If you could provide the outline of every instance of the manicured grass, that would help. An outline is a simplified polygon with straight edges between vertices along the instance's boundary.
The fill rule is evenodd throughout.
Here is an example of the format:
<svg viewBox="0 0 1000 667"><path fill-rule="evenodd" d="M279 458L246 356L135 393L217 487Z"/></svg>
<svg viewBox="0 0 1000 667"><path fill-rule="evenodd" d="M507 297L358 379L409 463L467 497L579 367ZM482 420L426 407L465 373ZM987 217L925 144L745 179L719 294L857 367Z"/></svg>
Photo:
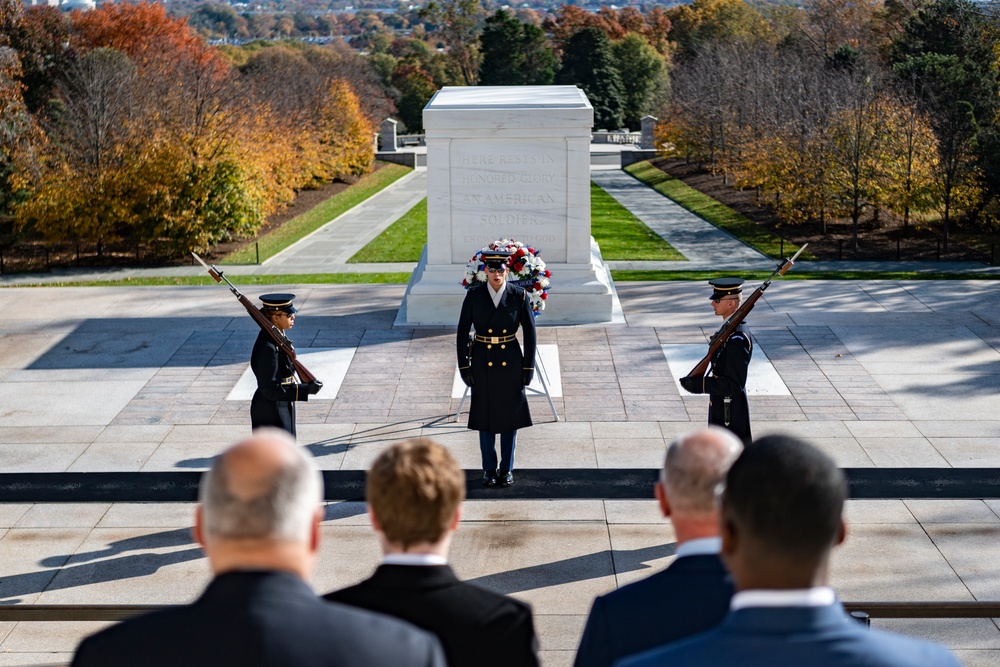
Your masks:
<svg viewBox="0 0 1000 667"><path fill-rule="evenodd" d="M427 236L427 201L425 197L377 237L349 259L347 263L412 262L419 261Z"/></svg>
<svg viewBox="0 0 1000 667"><path fill-rule="evenodd" d="M238 288L244 285L295 284L407 284L412 274L404 272L390 273L341 273L307 274L253 275L227 276ZM0 287L105 287L128 286L167 286L216 285L215 281L206 274L205 276L161 277L126 278L119 280L112 280L1 285Z"/></svg>
<svg viewBox="0 0 1000 667"><path fill-rule="evenodd" d="M779 281L790 280L1000 280L1000 274L990 273L957 272L953 273L929 272L821 271L797 271L793 268L782 277L775 277L771 287ZM632 270L612 270L612 278L617 282L660 281L702 281L720 277L720 272L698 271ZM772 273L759 271L739 272L739 276L751 282L765 280Z"/></svg>
<svg viewBox="0 0 1000 667"><path fill-rule="evenodd" d="M626 172L683 207L770 257L779 257L781 250L781 239L765 230L738 212L688 186L681 181L660 170L648 161L644 161L625 167ZM798 247L785 241L784 248L786 255L794 254ZM800 259L814 259L807 250Z"/></svg>
<svg viewBox="0 0 1000 667"><path fill-rule="evenodd" d="M306 212L292 219L258 240L261 261L269 258L386 187L411 171L408 167L395 164L386 164L379 169ZM255 245L251 243L223 258L219 263L226 264L254 264L257 260Z"/></svg>
<svg viewBox="0 0 1000 667"><path fill-rule="evenodd" d="M641 221L598 186L591 184L592 234L601 246L602 257L606 260L684 260L683 256ZM352 263L365 262L370 263L418 261L426 240L427 222L427 203L425 198L348 261Z"/></svg>
<svg viewBox="0 0 1000 667"><path fill-rule="evenodd" d="M683 256L643 222L596 184L591 183L591 231L600 246L603 259L608 260L685 260Z"/></svg>

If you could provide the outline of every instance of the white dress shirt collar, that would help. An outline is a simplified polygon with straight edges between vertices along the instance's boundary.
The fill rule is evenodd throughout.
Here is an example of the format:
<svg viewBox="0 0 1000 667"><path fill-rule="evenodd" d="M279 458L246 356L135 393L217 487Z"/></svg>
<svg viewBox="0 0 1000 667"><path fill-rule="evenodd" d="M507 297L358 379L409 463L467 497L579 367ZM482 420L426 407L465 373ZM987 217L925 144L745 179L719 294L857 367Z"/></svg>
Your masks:
<svg viewBox="0 0 1000 667"><path fill-rule="evenodd" d="M506 282L505 280L498 291L494 291L493 287L491 283L487 283L488 289L494 305L496 307L498 307L501 299L505 291L506 287Z"/></svg>
<svg viewBox="0 0 1000 667"><path fill-rule="evenodd" d="M397 553L384 555L383 563L390 565L409 565L420 566L447 565L447 559L437 554Z"/></svg>
<svg viewBox="0 0 1000 667"><path fill-rule="evenodd" d="M675 552L677 557L701 555L716 555L720 553L721 549L721 538L717 537L708 537L689 540L681 544L677 547Z"/></svg>
<svg viewBox="0 0 1000 667"><path fill-rule="evenodd" d="M750 607L811 607L828 606L836 603L836 593L831 587L820 586L807 589L779 590L766 590L760 589L737 592L732 598L730 607L732 611Z"/></svg>

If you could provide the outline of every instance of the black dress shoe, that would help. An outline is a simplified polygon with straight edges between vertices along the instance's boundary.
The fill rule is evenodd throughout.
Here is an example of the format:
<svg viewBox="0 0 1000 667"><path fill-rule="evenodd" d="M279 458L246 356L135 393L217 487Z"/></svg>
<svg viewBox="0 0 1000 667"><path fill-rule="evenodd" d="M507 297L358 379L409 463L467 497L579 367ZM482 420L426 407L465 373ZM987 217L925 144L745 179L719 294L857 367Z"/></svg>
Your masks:
<svg viewBox="0 0 1000 667"><path fill-rule="evenodd" d="M497 484L502 487L508 487L512 485L514 480L513 477L512 472L509 471L505 472L500 472L497 478Z"/></svg>
<svg viewBox="0 0 1000 667"><path fill-rule="evenodd" d="M497 484L497 473L494 471L484 471L483 476L483 485L486 487L495 487Z"/></svg>

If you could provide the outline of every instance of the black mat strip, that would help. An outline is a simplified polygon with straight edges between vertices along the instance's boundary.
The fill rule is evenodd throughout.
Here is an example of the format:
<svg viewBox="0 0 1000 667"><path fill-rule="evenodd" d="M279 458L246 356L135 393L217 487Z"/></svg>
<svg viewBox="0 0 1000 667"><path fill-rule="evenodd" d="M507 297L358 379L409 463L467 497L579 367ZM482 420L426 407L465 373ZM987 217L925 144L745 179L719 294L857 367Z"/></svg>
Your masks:
<svg viewBox="0 0 1000 667"><path fill-rule="evenodd" d="M12 503L159 502L192 502L197 500L197 488L201 473L196 471L172 472L12 473L0 474L0 502ZM472 499L652 499L652 488L659 472L654 469L525 469L515 471L515 484L508 488L483 488L479 471L467 471L468 497ZM1000 468L847 468L851 497L858 499L967 499L1000 498ZM323 471L327 500L364 500L364 471Z"/></svg>

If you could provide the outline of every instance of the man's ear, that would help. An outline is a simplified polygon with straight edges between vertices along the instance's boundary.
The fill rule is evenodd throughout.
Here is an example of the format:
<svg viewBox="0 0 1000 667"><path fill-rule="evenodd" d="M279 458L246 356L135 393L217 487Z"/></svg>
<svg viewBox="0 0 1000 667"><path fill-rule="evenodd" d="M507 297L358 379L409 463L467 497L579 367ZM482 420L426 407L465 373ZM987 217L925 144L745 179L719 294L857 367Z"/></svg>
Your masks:
<svg viewBox="0 0 1000 667"><path fill-rule="evenodd" d="M722 556L730 556L738 550L739 546L739 534L734 522L726 517L725 513L720 512L719 519L720 536L722 541L721 552Z"/></svg>
<svg viewBox="0 0 1000 667"><path fill-rule="evenodd" d="M654 486L654 493L657 500L658 500L661 511L664 517L671 517L672 510L663 484L659 481L657 481Z"/></svg>
<svg viewBox="0 0 1000 667"><path fill-rule="evenodd" d="M313 553L317 553L319 548L320 534L320 527L325 515L325 508L321 506L316 509L314 514L310 532L310 551Z"/></svg>
<svg viewBox="0 0 1000 667"><path fill-rule="evenodd" d="M843 544L846 539L847 533L846 524L842 517L841 518L839 524L838 534L835 543L835 547Z"/></svg>
<svg viewBox="0 0 1000 667"><path fill-rule="evenodd" d="M374 531L378 532L382 532L382 528L380 523L370 504L366 505L367 513L371 524Z"/></svg>
<svg viewBox="0 0 1000 667"><path fill-rule="evenodd" d="M192 530L192 535L196 543L200 545L203 549L205 547L203 517L203 509L200 504L196 507L195 520Z"/></svg>
<svg viewBox="0 0 1000 667"><path fill-rule="evenodd" d="M452 518L449 528L450 531L456 531L458 527L461 520L462 509L460 504L456 509Z"/></svg>

